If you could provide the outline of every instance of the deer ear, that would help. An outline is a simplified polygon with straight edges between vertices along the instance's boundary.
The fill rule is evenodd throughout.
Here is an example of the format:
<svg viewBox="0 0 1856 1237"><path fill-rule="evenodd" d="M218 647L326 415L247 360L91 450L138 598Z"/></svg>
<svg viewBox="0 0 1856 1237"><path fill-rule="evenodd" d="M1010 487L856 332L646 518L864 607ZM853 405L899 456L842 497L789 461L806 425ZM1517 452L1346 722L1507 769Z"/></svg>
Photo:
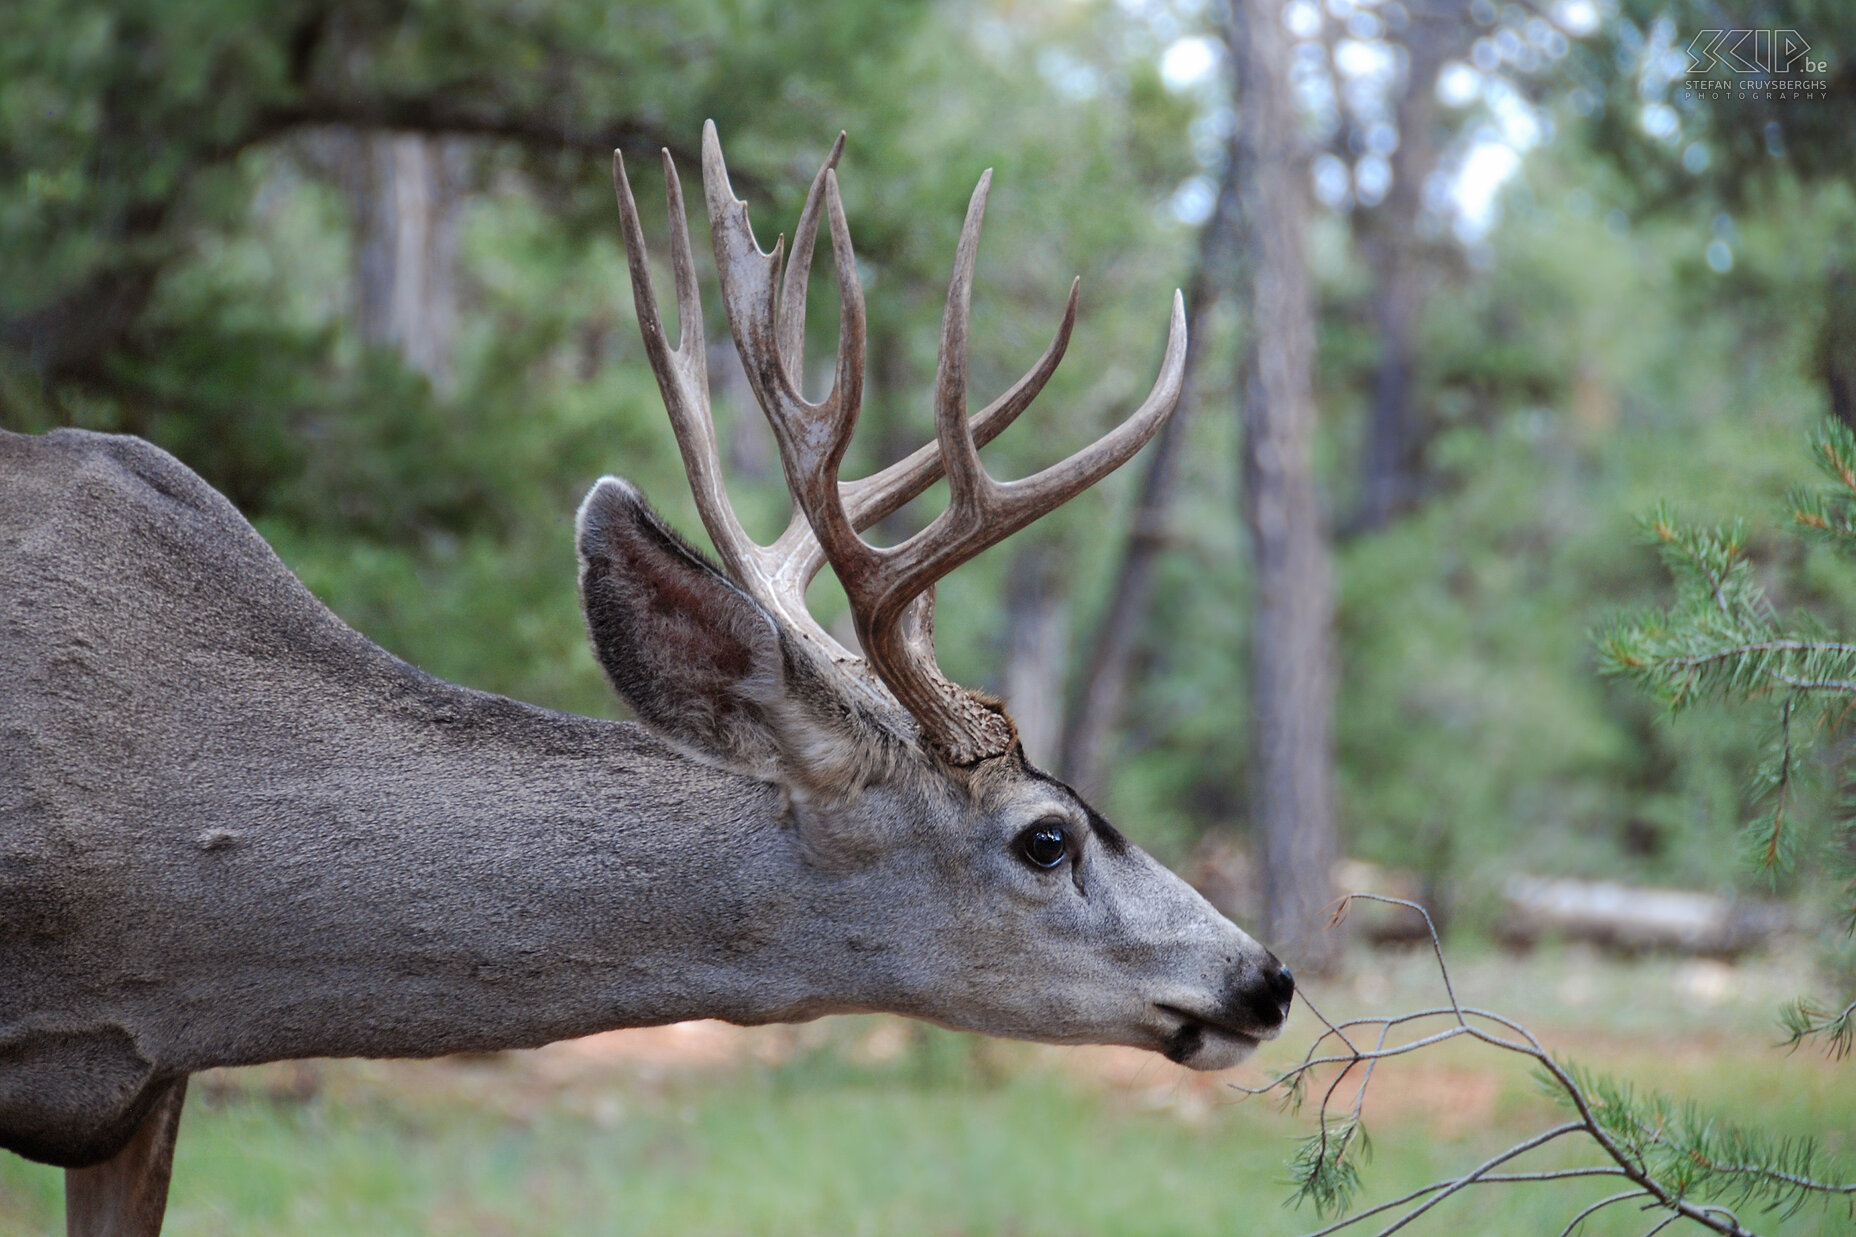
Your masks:
<svg viewBox="0 0 1856 1237"><path fill-rule="evenodd" d="M778 620L666 525L629 481L605 476L592 488L576 516L582 602L596 655L612 684L645 723L687 748L737 772L820 791L842 783L859 744L850 707L819 677L794 664Z"/></svg>

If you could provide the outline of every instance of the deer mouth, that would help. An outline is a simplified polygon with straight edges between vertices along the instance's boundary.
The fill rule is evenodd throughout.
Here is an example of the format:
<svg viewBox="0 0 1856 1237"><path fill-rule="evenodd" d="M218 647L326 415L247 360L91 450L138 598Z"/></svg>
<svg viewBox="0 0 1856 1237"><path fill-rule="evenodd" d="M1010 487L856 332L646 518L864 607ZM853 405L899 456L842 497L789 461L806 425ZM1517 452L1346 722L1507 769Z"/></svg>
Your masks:
<svg viewBox="0 0 1856 1237"><path fill-rule="evenodd" d="M1242 1063L1266 1038L1274 1038L1275 1028L1265 1032L1242 1029L1219 1017L1191 1011L1170 1004L1160 1003L1154 1007L1175 1025L1163 1032L1160 1050L1169 1060L1195 1070L1220 1070Z"/></svg>

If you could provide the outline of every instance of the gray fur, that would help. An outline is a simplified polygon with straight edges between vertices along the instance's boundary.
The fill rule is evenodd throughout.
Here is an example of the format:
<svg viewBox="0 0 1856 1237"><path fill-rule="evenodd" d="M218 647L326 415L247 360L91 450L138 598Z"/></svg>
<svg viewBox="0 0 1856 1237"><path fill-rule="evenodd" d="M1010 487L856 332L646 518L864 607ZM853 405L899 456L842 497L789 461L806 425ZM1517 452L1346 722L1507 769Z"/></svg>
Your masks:
<svg viewBox="0 0 1856 1237"><path fill-rule="evenodd" d="M64 430L35 438L0 432L0 1148L70 1168L97 1163L120 1151L170 1085L196 1069L311 1056L410 1057L527 1046L605 1029L711 1016L749 1024L882 1009L1024 1039L1137 1044L1210 1068L1231 1063L1278 1027L1287 983L1268 954L1145 854L1092 834L1086 807L1013 753L964 770L941 763L898 722L863 712L754 604L681 542L621 569L610 547L660 525L629 486L602 482L581 514L587 576L594 635L602 661L663 732L547 711L439 681L372 645L315 600L228 502L172 457L141 440ZM688 656L734 642L746 652L701 667L652 655L662 631L634 622L629 646L612 614L679 595L705 611L682 630ZM1073 873L1036 873L1012 849L1020 830L1055 815L1084 841Z"/></svg>

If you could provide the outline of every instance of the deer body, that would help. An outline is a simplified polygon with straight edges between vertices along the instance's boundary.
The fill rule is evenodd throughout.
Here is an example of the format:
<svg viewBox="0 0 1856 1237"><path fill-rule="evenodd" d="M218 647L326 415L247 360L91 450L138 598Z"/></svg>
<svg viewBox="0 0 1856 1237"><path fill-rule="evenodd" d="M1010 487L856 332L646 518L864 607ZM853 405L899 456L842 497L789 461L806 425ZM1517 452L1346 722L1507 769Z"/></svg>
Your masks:
<svg viewBox="0 0 1856 1237"><path fill-rule="evenodd" d="M746 1024L883 1010L1025 1039L1136 1044L1204 1069L1231 1064L1279 1028L1292 984L1276 960L1059 784L1026 764L999 706L947 683L933 666L928 604L894 591L858 615L870 667L845 654L803 612L803 583L827 556L858 600L843 528L809 541L803 520L769 551L735 539L705 488L700 422L677 422L705 518L729 568L713 566L666 528L632 487L608 477L591 491L577 521L582 593L596 654L645 726L562 715L436 680L371 644L318 603L228 502L172 457L140 440L67 430L32 438L0 432L0 1148L66 1167L72 1233L157 1233L186 1075L204 1068L310 1056L413 1057L534 1045L605 1029L712 1016ZM943 433L940 447L844 490L851 510L805 509L813 525L860 527L924 487L959 450ZM674 420L688 411L684 374L657 325L628 191L622 191L642 324ZM686 251L677 255L679 300L695 297ZM849 250L827 169L834 242ZM756 554L796 554L765 578ZM914 693L944 693L933 709L901 704Z"/></svg>

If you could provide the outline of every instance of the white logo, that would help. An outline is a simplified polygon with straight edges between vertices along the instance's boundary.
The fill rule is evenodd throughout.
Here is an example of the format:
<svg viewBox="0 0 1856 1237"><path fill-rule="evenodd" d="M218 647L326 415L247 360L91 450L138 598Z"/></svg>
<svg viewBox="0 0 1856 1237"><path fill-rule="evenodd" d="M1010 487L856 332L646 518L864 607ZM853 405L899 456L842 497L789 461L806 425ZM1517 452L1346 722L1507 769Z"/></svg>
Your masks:
<svg viewBox="0 0 1856 1237"><path fill-rule="evenodd" d="M1699 32L1686 49L1689 75L1706 74L1718 68L1734 75L1788 75L1794 73L1821 75L1827 72L1827 61L1810 59L1810 44L1794 29L1712 29Z"/></svg>

